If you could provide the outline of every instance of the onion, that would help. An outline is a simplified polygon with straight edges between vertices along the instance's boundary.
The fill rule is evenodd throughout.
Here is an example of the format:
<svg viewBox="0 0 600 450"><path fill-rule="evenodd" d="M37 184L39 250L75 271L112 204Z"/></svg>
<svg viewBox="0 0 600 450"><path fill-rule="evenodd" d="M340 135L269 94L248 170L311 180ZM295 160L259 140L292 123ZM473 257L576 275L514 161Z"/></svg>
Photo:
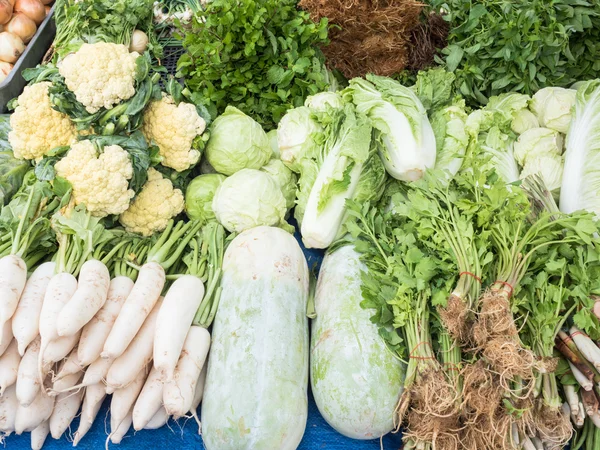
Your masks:
<svg viewBox="0 0 600 450"><path fill-rule="evenodd" d="M14 7L14 11L23 13L32 20L38 25L45 19L46 15L45 7L40 0L16 0Z"/></svg>
<svg viewBox="0 0 600 450"><path fill-rule="evenodd" d="M141 54L145 52L147 48L149 40L147 34L140 30L134 30L131 40L129 50L131 52L137 52Z"/></svg>
<svg viewBox="0 0 600 450"><path fill-rule="evenodd" d="M51 8L52 7L48 6L43 7L45 8L46 16L50 13L51 9Z"/></svg>
<svg viewBox="0 0 600 450"><path fill-rule="evenodd" d="M4 24L8 23L11 19L13 11L13 7L12 6L8 0L0 0L0 24L4 25Z"/></svg>
<svg viewBox="0 0 600 450"><path fill-rule="evenodd" d="M6 31L20 37L25 44L29 42L36 33L37 29L35 22L28 17L22 13L16 13L6 27Z"/></svg>
<svg viewBox="0 0 600 450"><path fill-rule="evenodd" d="M50 5L53 1L54 0L41 0L42 4L46 5Z"/></svg>
<svg viewBox="0 0 600 450"><path fill-rule="evenodd" d="M19 58L23 52L25 48L25 46L21 38L11 33L5 31L5 32L0 33L0 60L10 63L15 63Z"/></svg>
<svg viewBox="0 0 600 450"><path fill-rule="evenodd" d="M0 61L0 83L4 81L9 74L13 68L13 65L9 63L2 61Z"/></svg>

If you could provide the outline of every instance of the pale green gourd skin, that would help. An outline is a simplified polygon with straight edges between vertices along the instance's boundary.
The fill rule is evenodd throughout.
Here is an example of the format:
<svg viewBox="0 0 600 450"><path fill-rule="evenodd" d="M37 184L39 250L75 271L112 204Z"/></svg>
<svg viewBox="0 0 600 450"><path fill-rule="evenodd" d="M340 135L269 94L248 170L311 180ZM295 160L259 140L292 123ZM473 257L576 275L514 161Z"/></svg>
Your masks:
<svg viewBox="0 0 600 450"><path fill-rule="evenodd" d="M308 269L304 255L293 236L279 228L257 227L242 233L232 241L226 252L223 265L222 294L218 312L214 322L206 383L202 405L202 436L206 450L292 450L298 447L305 430L308 411L307 393L309 344L306 311L308 292Z"/></svg>
<svg viewBox="0 0 600 450"><path fill-rule="evenodd" d="M372 311L361 308L361 263L358 255L352 247L348 246L327 255L321 267L315 300L316 318L312 323L311 352L311 386L316 403L325 420L339 433L354 439L371 439L378 438L392 430L394 411L402 391L405 372L405 366L393 356L378 333L376 325L370 322Z"/></svg>

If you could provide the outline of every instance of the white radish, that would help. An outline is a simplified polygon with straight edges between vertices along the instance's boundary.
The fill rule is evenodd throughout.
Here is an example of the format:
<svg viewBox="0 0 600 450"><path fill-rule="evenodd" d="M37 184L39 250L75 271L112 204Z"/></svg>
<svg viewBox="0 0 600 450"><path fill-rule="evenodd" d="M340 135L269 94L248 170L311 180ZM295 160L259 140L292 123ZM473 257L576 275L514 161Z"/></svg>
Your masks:
<svg viewBox="0 0 600 450"><path fill-rule="evenodd" d="M187 336L178 362L174 374L173 380L164 385L163 396L163 402L168 414L173 416L176 419L184 415L191 409L195 394L196 386L206 359L210 345L210 334L206 328L196 326L192 326L189 331Z"/></svg>
<svg viewBox="0 0 600 450"><path fill-rule="evenodd" d="M99 358L107 338L125 301L133 288L134 282L129 278L122 275L111 280L106 301L103 306L93 318L83 328L78 349L78 357L82 366L87 366Z"/></svg>
<svg viewBox="0 0 600 450"><path fill-rule="evenodd" d="M66 376L81 372L83 371L84 367L80 363L78 356L78 349L73 349L65 361L61 366L59 372L53 380L55 382L65 377Z"/></svg>
<svg viewBox="0 0 600 450"><path fill-rule="evenodd" d="M60 311L73 295L77 288L77 281L73 275L63 272L53 276L48 285L45 295L39 321L39 331L41 338L41 347L38 368L40 378L44 378L43 365L43 358L46 348L50 342L59 338L56 327L56 321Z"/></svg>
<svg viewBox="0 0 600 450"><path fill-rule="evenodd" d="M16 255L8 255L0 259L0 326L3 326L14 314L25 286L27 279L27 268L23 259Z"/></svg>
<svg viewBox="0 0 600 450"><path fill-rule="evenodd" d="M12 325L12 320L8 320L4 325L0 327L0 356L6 351L11 342L13 338L12 328L11 323Z"/></svg>
<svg viewBox="0 0 600 450"><path fill-rule="evenodd" d="M106 396L105 387L101 382L87 387L85 392L80 419L79 426L74 436L73 444L75 447L90 429L102 405L103 401Z"/></svg>
<svg viewBox="0 0 600 450"><path fill-rule="evenodd" d="M16 342L14 339L8 348L0 358L0 396L2 396L6 389L16 383L21 358L18 352L18 347Z"/></svg>
<svg viewBox="0 0 600 450"><path fill-rule="evenodd" d="M59 439L70 425L78 412L82 402L84 392L83 388L79 391L73 392L66 392L59 395L56 400L52 414L49 420L51 434L54 439Z"/></svg>
<svg viewBox="0 0 600 450"><path fill-rule="evenodd" d="M144 367L139 372L134 381L124 388L116 390L113 394L110 407L111 415L110 423L111 425L111 431L116 430L122 421L126 418L128 414L131 416L134 405L142 389L146 379L148 367Z"/></svg>
<svg viewBox="0 0 600 450"><path fill-rule="evenodd" d="M111 366L106 378L107 388L107 393L111 394L114 390L123 388L130 384L136 377L138 373L152 361L153 347L158 314L162 303L162 299L159 300L133 340L125 352L118 357Z"/></svg>
<svg viewBox="0 0 600 450"><path fill-rule="evenodd" d="M136 401L133 411L133 424L134 430L138 431L146 427L146 426L162 406L163 392L163 383L160 378L160 374L157 369L153 367L150 372L140 393Z"/></svg>
<svg viewBox="0 0 600 450"><path fill-rule="evenodd" d="M6 389L6 391L0 397L0 433L10 434L15 431L15 425L16 413L18 406L18 401L16 395L16 389L14 384Z"/></svg>
<svg viewBox="0 0 600 450"><path fill-rule="evenodd" d="M593 364L596 369L600 369L600 348L586 335L576 327L572 326L569 331L570 335L577 347L581 353L589 362Z"/></svg>
<svg viewBox="0 0 600 450"><path fill-rule="evenodd" d="M59 336L73 336L85 326L96 314L102 307L106 301L110 283L110 275L108 269L101 261L95 260L89 260L82 265L79 276L77 290L70 300L63 308L58 316L56 325Z"/></svg>
<svg viewBox="0 0 600 450"><path fill-rule="evenodd" d="M569 361L568 362L571 370L575 378L582 388L587 391L591 391L593 388L593 383L574 365Z"/></svg>
<svg viewBox="0 0 600 450"><path fill-rule="evenodd" d="M81 330L74 335L70 336L60 337L49 342L45 349L43 356L43 360L46 362L59 362L68 356L78 343L81 332Z"/></svg>
<svg viewBox="0 0 600 450"><path fill-rule="evenodd" d="M148 423L144 427L144 429L152 430L157 429L165 425L169 421L169 416L164 407L161 406Z"/></svg>
<svg viewBox="0 0 600 450"><path fill-rule="evenodd" d="M110 441L114 444L120 444L123 438L129 430L131 426L132 422L132 412L130 411L121 422L116 429L111 428L111 434L109 435Z"/></svg>
<svg viewBox="0 0 600 450"><path fill-rule="evenodd" d="M91 364L87 369L84 375L82 382L82 386L91 386L91 385L104 382L111 365L112 365L113 361L108 359L99 358Z"/></svg>
<svg viewBox="0 0 600 450"><path fill-rule="evenodd" d="M196 387L194 397L190 411L191 415L195 420L199 428L197 433L201 434L201 422L199 418L197 410L201 402L203 397L204 389L206 378L208 364L204 364L204 366L200 374Z"/></svg>
<svg viewBox="0 0 600 450"><path fill-rule="evenodd" d="M577 416L578 412L579 399L574 385L563 384L563 390L565 394L566 399L569 405L571 412L574 416Z"/></svg>
<svg viewBox="0 0 600 450"><path fill-rule="evenodd" d="M83 386L78 386L78 383L82 377L84 373L80 372L78 373L70 374L60 379L55 381L52 388L51 395L57 395L62 393L71 392L71 394L73 390L72 388L76 387L80 390L83 390Z"/></svg>
<svg viewBox="0 0 600 450"><path fill-rule="evenodd" d="M55 398L47 395L40 391L36 397L36 398L29 407L18 406L15 421L15 432L19 435L26 431L31 431L50 418L53 410Z"/></svg>
<svg viewBox="0 0 600 450"><path fill-rule="evenodd" d="M189 329L192 324L195 315L203 299L205 290L203 283L198 277L191 275L186 275L176 280L168 290L159 313L154 340L154 365L159 371L164 381L171 381Z"/></svg>
<svg viewBox="0 0 600 450"><path fill-rule="evenodd" d="M39 322L45 294L51 279L55 271L55 262L48 262L41 265L32 273L25 286L12 320L12 333L17 341L20 355L23 355L27 347L39 334Z"/></svg>
<svg viewBox="0 0 600 450"><path fill-rule="evenodd" d="M40 349L40 339L39 335L28 347L19 364L18 375L16 383L16 387L17 397L21 406L28 407L34 401L40 390L40 380L37 365Z"/></svg>
<svg viewBox="0 0 600 450"><path fill-rule="evenodd" d="M165 271L158 263L147 263L142 266L138 274L137 280L122 308L105 343L102 354L102 358L115 358L121 355L129 345L158 300L165 284Z"/></svg>
<svg viewBox="0 0 600 450"><path fill-rule="evenodd" d="M31 446L32 450L41 450L43 446L50 431L50 425L48 420L46 420L37 427L31 431Z"/></svg>

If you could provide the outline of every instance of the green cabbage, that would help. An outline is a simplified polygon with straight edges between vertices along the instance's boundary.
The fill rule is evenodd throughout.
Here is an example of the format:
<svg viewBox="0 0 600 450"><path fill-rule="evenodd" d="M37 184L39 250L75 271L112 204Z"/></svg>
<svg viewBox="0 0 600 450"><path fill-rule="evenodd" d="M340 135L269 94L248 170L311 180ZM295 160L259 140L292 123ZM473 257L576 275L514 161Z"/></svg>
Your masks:
<svg viewBox="0 0 600 450"><path fill-rule="evenodd" d="M340 109L344 107L344 102L340 94L333 92L323 92L307 97L305 102L305 106L315 111L324 112L328 107Z"/></svg>
<svg viewBox="0 0 600 450"><path fill-rule="evenodd" d="M297 186L297 176L290 169L285 166L281 160L274 158L261 168L262 171L271 175L280 187L286 201L286 206L288 210L294 206L295 202Z"/></svg>
<svg viewBox="0 0 600 450"><path fill-rule="evenodd" d="M313 115L312 109L302 106L288 111L278 124L277 135L278 145L281 160L294 172L299 172L299 168L297 162L302 158L306 148L311 145L311 134L321 131L321 127Z"/></svg>
<svg viewBox="0 0 600 450"><path fill-rule="evenodd" d="M435 168L446 171L452 178L459 171L462 165L469 142L469 136L465 127L468 116L465 110L465 104L464 100L460 100L455 104L434 112L431 119L431 123L435 137L437 149L437 155Z"/></svg>
<svg viewBox="0 0 600 450"><path fill-rule="evenodd" d="M532 128L519 136L514 146L514 155L516 160L521 166L525 166L528 160L539 155L545 155L552 154L561 156L563 152L563 136L556 131L546 128Z"/></svg>
<svg viewBox="0 0 600 450"><path fill-rule="evenodd" d="M533 128L537 128L540 126L537 117L531 111L527 109L523 109L515 113L513 120L511 124L512 131L518 134L521 134Z"/></svg>
<svg viewBox="0 0 600 450"><path fill-rule="evenodd" d="M185 200L185 210L188 217L193 220L200 220L206 222L216 219L212 206L212 202L217 189L226 177L220 174L203 174L193 179L186 189Z"/></svg>
<svg viewBox="0 0 600 450"><path fill-rule="evenodd" d="M576 90L557 87L548 87L540 90L534 95L530 107L538 119L541 126L563 133L567 133L571 120L571 111L576 99Z"/></svg>

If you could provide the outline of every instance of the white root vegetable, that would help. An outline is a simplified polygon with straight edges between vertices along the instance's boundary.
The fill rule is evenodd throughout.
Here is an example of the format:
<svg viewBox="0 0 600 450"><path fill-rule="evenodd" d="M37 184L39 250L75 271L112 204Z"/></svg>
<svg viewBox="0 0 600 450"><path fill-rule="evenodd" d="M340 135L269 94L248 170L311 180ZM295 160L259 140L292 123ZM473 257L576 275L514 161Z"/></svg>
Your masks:
<svg viewBox="0 0 600 450"><path fill-rule="evenodd" d="M48 420L46 420L33 430L31 432L31 446L32 450L41 450L43 446L50 431L50 425Z"/></svg>
<svg viewBox="0 0 600 450"><path fill-rule="evenodd" d="M577 381L583 389L587 391L591 391L593 388L593 383L574 365L569 361L569 365L574 376Z"/></svg>
<svg viewBox="0 0 600 450"><path fill-rule="evenodd" d="M121 422L118 427L113 431L112 427L110 436L109 434L110 441L114 444L120 444L124 436L126 435L130 428L132 423L132 412L130 411Z"/></svg>
<svg viewBox="0 0 600 450"><path fill-rule="evenodd" d="M58 316L56 325L58 336L73 336L85 326L96 314L106 302L110 283L110 275L108 269L101 261L95 260L89 260L84 263L81 268L78 280L78 286L75 293L69 301L63 308Z"/></svg>
<svg viewBox="0 0 600 450"><path fill-rule="evenodd" d="M31 431L50 418L54 406L55 398L47 395L43 392L41 390L28 408L18 405L15 422L15 432L20 435L24 432Z"/></svg>
<svg viewBox="0 0 600 450"><path fill-rule="evenodd" d="M572 414L577 416L578 414L579 399L574 385L563 385L564 393Z"/></svg>
<svg viewBox="0 0 600 450"><path fill-rule="evenodd" d="M586 416L585 409L583 404L580 400L578 409L579 413L577 417L577 421L575 422L578 427L582 427L584 425Z"/></svg>
<svg viewBox="0 0 600 450"><path fill-rule="evenodd" d="M171 381L189 329L192 324L196 312L202 301L205 291L203 282L198 277L190 275L185 275L174 282L167 292L158 316L154 340L154 366L160 371L163 381Z"/></svg>
<svg viewBox="0 0 600 450"><path fill-rule="evenodd" d="M148 46L149 39L146 33L140 30L135 29L133 33L131 39L129 50L131 52L137 52L143 54L146 50Z"/></svg>
<svg viewBox="0 0 600 450"><path fill-rule="evenodd" d="M588 416L595 426L595 427L600 428L600 413L597 412L597 411L593 414Z"/></svg>
<svg viewBox="0 0 600 450"><path fill-rule="evenodd" d="M8 348L0 358L0 397L4 394L5 390L16 383L21 358L18 352L17 342L14 339Z"/></svg>
<svg viewBox="0 0 600 450"><path fill-rule="evenodd" d="M570 335L577 347L584 357L598 369L600 368L600 350L592 340L575 326L572 326L569 331L570 331Z"/></svg>
<svg viewBox="0 0 600 450"><path fill-rule="evenodd" d="M187 336L178 362L174 374L173 380L165 384L163 392L163 402L167 413L176 419L184 415L191 409L195 394L196 386L207 357L210 344L210 334L206 328L196 326L192 326L189 331Z"/></svg>
<svg viewBox="0 0 600 450"><path fill-rule="evenodd" d="M138 374L134 380L134 381L124 388L116 390L113 394L110 407L111 415L110 423L111 425L111 431L116 430L119 426L126 418L129 413L132 422L132 413L134 405L144 385L147 375L149 367L144 367Z"/></svg>
<svg viewBox="0 0 600 450"><path fill-rule="evenodd" d="M0 259L0 326L4 326L5 322L12 318L16 310L27 280L27 268L25 263L21 257L14 255L8 255ZM0 33L1 36L8 33ZM4 61L13 62L7 60L3 58Z"/></svg>
<svg viewBox="0 0 600 450"><path fill-rule="evenodd" d="M156 304L137 334L125 352L118 357L111 366L106 377L107 389L107 393L111 394L114 390L123 388L130 384L135 379L139 372L151 362L153 353L155 330L159 313L162 303L162 297Z"/></svg>
<svg viewBox="0 0 600 450"><path fill-rule="evenodd" d="M56 400L52 414L49 420L50 424L50 430L51 434L54 439L59 439L70 425L77 414L81 405L84 393L83 389L75 392L66 392L59 395Z"/></svg>
<svg viewBox="0 0 600 450"><path fill-rule="evenodd" d="M80 363L85 367L99 358L107 338L125 301L133 288L134 282L129 278L122 275L111 280L106 301L103 306L84 328L83 328L78 349L78 355Z"/></svg>
<svg viewBox="0 0 600 450"><path fill-rule="evenodd" d="M98 383L87 387L85 392L80 419L79 426L74 436L73 444L75 447L90 429L102 405L103 401L106 396L105 387L103 383Z"/></svg>
<svg viewBox="0 0 600 450"><path fill-rule="evenodd" d="M41 265L32 273L25 286L12 320L12 333L17 341L20 355L23 355L27 347L39 334L39 328L40 316L46 291L55 270L55 262L48 262Z"/></svg>
<svg viewBox="0 0 600 450"><path fill-rule="evenodd" d="M106 378L108 372L113 361L108 359L99 358L89 366L86 371L83 378L82 383L83 386L90 386L94 384L103 383Z"/></svg>
<svg viewBox="0 0 600 450"><path fill-rule="evenodd" d="M46 363L52 363L61 361L69 355L76 346L80 336L80 331L75 336L60 337L52 341L47 345L43 355L43 361Z"/></svg>
<svg viewBox="0 0 600 450"><path fill-rule="evenodd" d="M9 434L15 431L15 425L16 413L18 406L18 401L16 395L16 387L13 385L8 387L0 397L0 433Z"/></svg>
<svg viewBox="0 0 600 450"><path fill-rule="evenodd" d="M69 375L75 374L83 371L84 367L80 363L78 357L78 348L71 351L68 357L61 366L58 374L54 377L53 381L55 382Z"/></svg>
<svg viewBox="0 0 600 450"><path fill-rule="evenodd" d="M12 325L12 320L8 320L0 329L0 357L6 351L11 342L13 338L12 328L11 323Z"/></svg>
<svg viewBox="0 0 600 450"><path fill-rule="evenodd" d="M37 368L37 364L40 350L40 339L38 336L28 347L19 365L16 387L17 397L21 406L28 407L34 401L40 390L40 380Z"/></svg>
<svg viewBox="0 0 600 450"><path fill-rule="evenodd" d="M145 429L151 430L160 428L166 424L169 420L169 416L164 407L161 406L148 423L144 426L144 430Z"/></svg>
<svg viewBox="0 0 600 450"><path fill-rule="evenodd" d="M150 372L142 389L136 401L133 411L132 417L134 430L138 431L146 427L146 426L162 406L163 394L163 383L160 378L160 374L157 369L153 367Z"/></svg>
<svg viewBox="0 0 600 450"><path fill-rule="evenodd" d="M63 393L74 393L72 388L76 387L80 390L84 389L77 384L81 379L84 373L80 372L78 373L70 374L60 379L55 381L53 385L51 395L57 395Z"/></svg>
<svg viewBox="0 0 600 450"><path fill-rule="evenodd" d="M206 378L208 364L204 364L204 366L200 374L196 387L194 397L190 411L192 416L195 420L199 428L197 433L201 434L201 422L199 418L197 409L201 403L203 397L204 389Z"/></svg>
<svg viewBox="0 0 600 450"><path fill-rule="evenodd" d="M137 280L122 308L112 328L104 346L101 356L104 358L114 359L121 355L129 345L158 300L165 283L165 271L158 263L147 263L140 268Z"/></svg>

